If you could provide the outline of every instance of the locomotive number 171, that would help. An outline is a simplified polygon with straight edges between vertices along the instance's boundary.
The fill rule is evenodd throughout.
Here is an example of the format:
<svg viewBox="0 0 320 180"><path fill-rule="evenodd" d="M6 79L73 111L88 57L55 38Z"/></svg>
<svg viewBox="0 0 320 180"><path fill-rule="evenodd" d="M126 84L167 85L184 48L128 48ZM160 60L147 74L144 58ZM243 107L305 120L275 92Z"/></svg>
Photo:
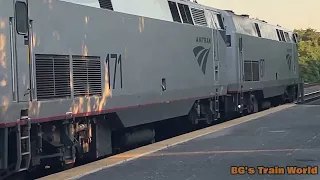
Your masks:
<svg viewBox="0 0 320 180"><path fill-rule="evenodd" d="M116 87L116 81L120 82L120 89L124 88L123 87L123 80L122 75L123 77L122 70L122 63L121 54L107 54L106 61L107 67L109 83L109 88L110 90L112 85L112 89L115 89ZM117 71L119 72L118 77L117 75ZM119 78L120 75L120 80Z"/></svg>

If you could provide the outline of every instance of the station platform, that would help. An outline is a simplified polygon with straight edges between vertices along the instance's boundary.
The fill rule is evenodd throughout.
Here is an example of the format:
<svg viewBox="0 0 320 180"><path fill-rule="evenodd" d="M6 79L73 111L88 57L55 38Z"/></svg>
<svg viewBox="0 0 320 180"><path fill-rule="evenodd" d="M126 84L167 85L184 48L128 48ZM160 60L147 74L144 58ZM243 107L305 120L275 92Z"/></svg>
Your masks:
<svg viewBox="0 0 320 180"><path fill-rule="evenodd" d="M258 180L266 179L270 180L277 179L299 180L304 179L313 180L320 179L318 165L320 165L320 106L308 105L293 105L293 106L252 120L219 130L186 142L146 155L134 160L126 162L88 174L78 178L82 180L106 179L113 180L200 180L216 180L251 179ZM304 167L311 166L308 171L309 175L289 175L286 166L290 166L293 174L294 167ZM244 172L231 166L245 166L254 169L254 173L251 169ZM258 166L271 167L279 167L278 171L264 170ZM285 169L284 175L280 167ZM231 174L236 172L242 175ZM300 173L299 169L296 173Z"/></svg>

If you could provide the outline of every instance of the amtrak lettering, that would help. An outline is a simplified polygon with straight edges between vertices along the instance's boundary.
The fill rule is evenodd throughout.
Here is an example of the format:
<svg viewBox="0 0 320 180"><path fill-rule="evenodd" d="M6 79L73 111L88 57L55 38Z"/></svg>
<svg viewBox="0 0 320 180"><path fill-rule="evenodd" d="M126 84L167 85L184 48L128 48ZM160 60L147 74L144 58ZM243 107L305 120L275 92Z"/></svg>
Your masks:
<svg viewBox="0 0 320 180"><path fill-rule="evenodd" d="M210 44L211 43L211 39L206 37L197 37L196 40L196 42L201 43L209 43Z"/></svg>

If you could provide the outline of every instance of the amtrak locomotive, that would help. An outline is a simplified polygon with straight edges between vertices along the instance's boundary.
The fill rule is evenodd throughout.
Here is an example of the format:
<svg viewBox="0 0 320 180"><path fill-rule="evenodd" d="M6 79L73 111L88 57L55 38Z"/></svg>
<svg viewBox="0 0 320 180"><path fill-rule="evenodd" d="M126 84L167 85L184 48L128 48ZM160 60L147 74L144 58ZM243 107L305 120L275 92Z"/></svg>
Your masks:
<svg viewBox="0 0 320 180"><path fill-rule="evenodd" d="M229 115L254 113L269 107L286 102L293 102L298 96L298 88L300 84L297 47L298 37L293 31L244 15L238 15L231 11L215 9L194 2L178 0L0 0L0 179L16 173L47 165L57 164L72 165L76 160L85 157L99 157L109 155L119 146L143 142L153 142L155 137L154 123L177 117L185 116L187 121L197 124L201 122L209 124Z"/></svg>

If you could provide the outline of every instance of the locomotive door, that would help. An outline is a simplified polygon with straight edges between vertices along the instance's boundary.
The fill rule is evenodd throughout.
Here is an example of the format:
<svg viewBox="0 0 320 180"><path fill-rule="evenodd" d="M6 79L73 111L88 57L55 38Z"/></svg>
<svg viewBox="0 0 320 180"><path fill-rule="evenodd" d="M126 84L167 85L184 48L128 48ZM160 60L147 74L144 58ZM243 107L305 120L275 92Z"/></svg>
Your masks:
<svg viewBox="0 0 320 180"><path fill-rule="evenodd" d="M14 16L10 19L11 32L12 54L13 63L12 64L13 69L12 74L14 94L14 101L20 102L29 101L30 99L30 70L29 65L30 67L29 48L29 31L28 4L27 0L14 0Z"/></svg>
<svg viewBox="0 0 320 180"><path fill-rule="evenodd" d="M209 20L210 25L211 23L212 31L212 42L213 60L214 80L215 81L219 81L219 53L218 55L219 49L219 41L218 36L219 30L219 23L217 19L217 15L215 12L208 10Z"/></svg>

